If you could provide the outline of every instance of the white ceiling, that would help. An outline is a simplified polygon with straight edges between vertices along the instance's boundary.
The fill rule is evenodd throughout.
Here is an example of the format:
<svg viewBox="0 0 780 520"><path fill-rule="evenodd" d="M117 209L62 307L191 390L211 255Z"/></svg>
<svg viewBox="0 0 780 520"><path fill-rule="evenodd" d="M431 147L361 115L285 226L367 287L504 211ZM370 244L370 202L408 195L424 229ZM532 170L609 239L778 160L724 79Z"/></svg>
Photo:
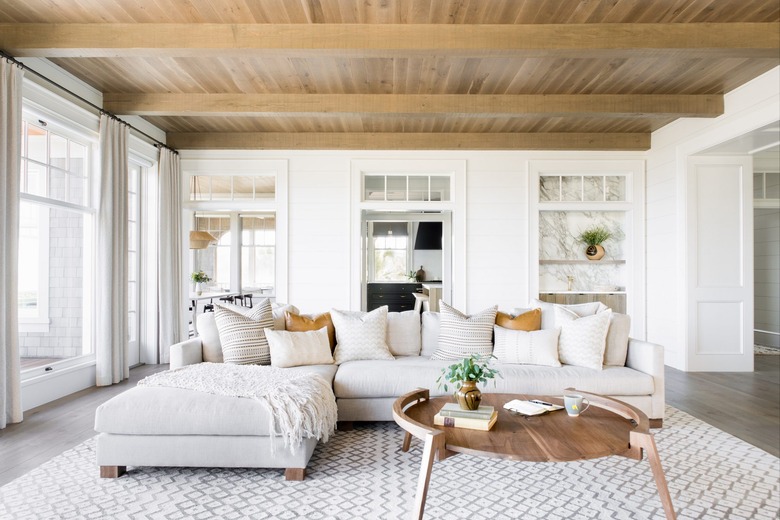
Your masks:
<svg viewBox="0 0 780 520"><path fill-rule="evenodd" d="M768 156L776 156L780 150L780 120L748 133L715 146L704 151L700 155L746 154Z"/></svg>

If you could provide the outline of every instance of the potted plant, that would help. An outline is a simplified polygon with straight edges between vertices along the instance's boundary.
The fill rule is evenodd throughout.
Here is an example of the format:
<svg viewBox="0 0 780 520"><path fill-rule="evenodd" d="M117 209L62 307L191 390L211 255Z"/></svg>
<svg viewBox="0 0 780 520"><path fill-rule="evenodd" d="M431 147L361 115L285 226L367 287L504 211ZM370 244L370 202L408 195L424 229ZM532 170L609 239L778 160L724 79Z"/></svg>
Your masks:
<svg viewBox="0 0 780 520"><path fill-rule="evenodd" d="M586 257L590 260L599 260L605 255L605 251L602 245L602 243L612 237L612 232L603 226L592 226L581 232L578 238L578 240L584 243L588 246L585 251Z"/></svg>
<svg viewBox="0 0 780 520"><path fill-rule="evenodd" d="M477 383L485 383L489 380L501 375L497 370L488 366L492 356L480 356L473 353L470 357L444 368L436 382L440 388L449 391L448 383L454 384L456 390L454 394L462 409L471 410L477 410L482 399L481 392L477 387Z"/></svg>
<svg viewBox="0 0 780 520"><path fill-rule="evenodd" d="M192 273L191 275L191 279L196 285L196 293L199 297L202 293L202 284L211 281L210 276L206 275L204 271L200 270Z"/></svg>

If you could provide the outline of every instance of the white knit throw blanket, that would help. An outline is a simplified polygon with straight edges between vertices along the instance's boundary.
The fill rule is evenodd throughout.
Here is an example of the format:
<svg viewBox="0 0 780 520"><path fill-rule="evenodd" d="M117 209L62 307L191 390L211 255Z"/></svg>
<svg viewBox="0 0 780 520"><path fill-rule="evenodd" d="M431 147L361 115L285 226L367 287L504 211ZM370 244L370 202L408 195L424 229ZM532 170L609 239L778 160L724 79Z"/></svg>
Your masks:
<svg viewBox="0 0 780 520"><path fill-rule="evenodd" d="M179 388L219 395L253 399L259 402L268 410L271 418L269 436L283 436L285 446L292 451L301 444L303 437L313 437L326 442L336 426L337 416L337 407L331 386L319 375L308 373L292 375L286 370L268 366L223 364L219 363L199 363L151 375L138 382L138 386Z"/></svg>

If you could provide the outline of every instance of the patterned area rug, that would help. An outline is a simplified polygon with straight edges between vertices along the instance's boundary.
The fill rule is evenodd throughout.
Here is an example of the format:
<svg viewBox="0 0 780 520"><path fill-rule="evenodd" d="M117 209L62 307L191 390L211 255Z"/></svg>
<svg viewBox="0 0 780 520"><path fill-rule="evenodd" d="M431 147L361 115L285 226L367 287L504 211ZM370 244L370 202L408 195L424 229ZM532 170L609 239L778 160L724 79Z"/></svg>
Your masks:
<svg viewBox="0 0 780 520"><path fill-rule="evenodd" d="M0 489L0 518L157 519L397 519L409 516L420 463L421 443L415 440L409 453L400 452L402 433L394 423L369 423L349 432L338 432L327 445L319 445L310 463L305 482L285 482L281 470L157 468L133 468L120 479L100 479L95 465L94 438L64 453ZM639 462L617 457L570 463L524 463L459 455L434 464L426 512L428 519L659 519L664 517L647 459ZM679 519L777 519L780 512L780 459L669 406L664 428L654 432Z"/></svg>

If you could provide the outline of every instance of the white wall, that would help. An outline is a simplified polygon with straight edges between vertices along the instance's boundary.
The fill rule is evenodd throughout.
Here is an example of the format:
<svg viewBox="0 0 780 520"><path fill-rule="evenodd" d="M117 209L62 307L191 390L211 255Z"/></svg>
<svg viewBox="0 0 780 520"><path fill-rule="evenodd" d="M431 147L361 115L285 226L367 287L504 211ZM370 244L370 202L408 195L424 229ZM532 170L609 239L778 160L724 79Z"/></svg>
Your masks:
<svg viewBox="0 0 780 520"><path fill-rule="evenodd" d="M466 264L465 312L475 312L492 305L508 310L526 305L529 300L529 246L528 242L529 206L528 163L532 160L571 159L583 160L642 159L644 153L570 152L470 152L433 151L427 152L343 151L252 151L251 156L258 161L283 160L288 163L288 235L289 245L287 302L294 304L303 312L322 312L331 308L358 309L349 296L354 276L350 269L351 254L359 245L351 230L351 210L360 195L351 188L351 166L353 161L366 159L401 160L464 160L466 164ZM236 151L237 156L245 157L248 152ZM208 153L201 151L198 156L203 157ZM191 153L184 151L183 160Z"/></svg>
<svg viewBox="0 0 780 520"><path fill-rule="evenodd" d="M681 119L653 133L650 150L647 155L646 193L647 217L647 340L664 345L666 351L665 360L668 365L685 370L688 364L686 293L687 281L685 248L686 242L685 223L685 201L686 161L689 156L777 120L780 113L780 68L776 68L725 95L725 113L716 119Z"/></svg>

